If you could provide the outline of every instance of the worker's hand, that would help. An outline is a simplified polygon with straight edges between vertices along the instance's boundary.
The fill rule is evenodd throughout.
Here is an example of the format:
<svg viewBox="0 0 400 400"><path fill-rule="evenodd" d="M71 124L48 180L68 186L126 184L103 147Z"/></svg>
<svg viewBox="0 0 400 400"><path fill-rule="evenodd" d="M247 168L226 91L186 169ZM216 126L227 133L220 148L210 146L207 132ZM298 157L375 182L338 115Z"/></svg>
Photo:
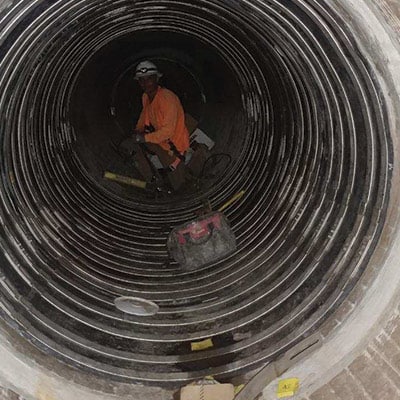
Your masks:
<svg viewBox="0 0 400 400"><path fill-rule="evenodd" d="M135 132L132 136L133 141L136 143L145 143L145 135L136 133Z"/></svg>

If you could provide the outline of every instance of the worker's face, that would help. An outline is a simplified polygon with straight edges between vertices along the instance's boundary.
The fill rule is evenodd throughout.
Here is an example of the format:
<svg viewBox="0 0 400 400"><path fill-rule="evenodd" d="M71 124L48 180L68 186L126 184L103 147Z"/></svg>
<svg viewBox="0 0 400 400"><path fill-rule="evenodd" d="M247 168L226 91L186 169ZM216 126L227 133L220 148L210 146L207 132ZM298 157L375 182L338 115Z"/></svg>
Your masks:
<svg viewBox="0 0 400 400"><path fill-rule="evenodd" d="M138 80L139 84L144 92L148 94L149 95L153 94L157 91L158 85L158 79L157 75L150 75L152 76L140 77Z"/></svg>

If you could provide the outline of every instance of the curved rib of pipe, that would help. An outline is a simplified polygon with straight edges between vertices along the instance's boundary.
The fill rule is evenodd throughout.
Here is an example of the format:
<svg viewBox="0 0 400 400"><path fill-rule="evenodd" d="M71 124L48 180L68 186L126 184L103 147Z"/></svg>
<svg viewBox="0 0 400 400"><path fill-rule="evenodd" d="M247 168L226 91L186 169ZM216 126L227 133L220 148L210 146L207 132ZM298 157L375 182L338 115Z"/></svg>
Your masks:
<svg viewBox="0 0 400 400"><path fill-rule="evenodd" d="M346 296L364 270L381 230L390 188L391 149L385 119L385 108L373 78L343 22L324 2L232 1L65 1L18 1L1 13L0 109L1 119L1 285L3 318L36 346L77 367L122 380L161 384L189 381L210 374L220 379L264 365L316 330ZM161 50L174 55L163 61L175 64L199 82L205 102L201 123L213 124L217 150L231 155L234 161L207 185L204 191L153 200L138 193L126 198L109 189L101 178L102 165L96 148L116 133L100 126L115 126L114 116L106 114L117 80L125 78L143 55L163 43ZM193 218L207 196L215 210L241 189L246 196L225 211L238 240L238 250L227 259L187 273L168 258L165 242L171 228ZM114 298L125 295L145 298L160 305L159 314L147 317L126 316L114 307ZM190 343L212 337L213 348L192 353ZM82 116L91 118L85 127ZM213 110L223 111L213 119ZM129 53L130 45L139 51Z"/></svg>

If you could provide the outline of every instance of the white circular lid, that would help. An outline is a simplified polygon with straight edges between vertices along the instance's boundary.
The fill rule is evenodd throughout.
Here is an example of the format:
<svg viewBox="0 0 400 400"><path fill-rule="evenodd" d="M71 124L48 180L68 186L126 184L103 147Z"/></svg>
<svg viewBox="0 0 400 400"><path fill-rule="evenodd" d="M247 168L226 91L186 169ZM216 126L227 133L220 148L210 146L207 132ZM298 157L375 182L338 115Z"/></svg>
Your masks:
<svg viewBox="0 0 400 400"><path fill-rule="evenodd" d="M141 298L126 296L115 298L114 303L117 308L125 313L140 316L149 316L157 314L159 307L156 303L152 302L152 301Z"/></svg>

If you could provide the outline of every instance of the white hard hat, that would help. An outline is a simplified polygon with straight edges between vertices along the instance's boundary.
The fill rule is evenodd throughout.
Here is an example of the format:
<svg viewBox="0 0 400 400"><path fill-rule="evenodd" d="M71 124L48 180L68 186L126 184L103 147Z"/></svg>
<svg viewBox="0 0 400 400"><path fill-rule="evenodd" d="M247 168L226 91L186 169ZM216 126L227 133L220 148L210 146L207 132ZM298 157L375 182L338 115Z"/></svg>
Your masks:
<svg viewBox="0 0 400 400"><path fill-rule="evenodd" d="M136 68L135 75L135 79L139 79L139 78L153 75L157 75L159 79L162 75L158 70L156 65L155 64L151 62L146 60L139 63Z"/></svg>

